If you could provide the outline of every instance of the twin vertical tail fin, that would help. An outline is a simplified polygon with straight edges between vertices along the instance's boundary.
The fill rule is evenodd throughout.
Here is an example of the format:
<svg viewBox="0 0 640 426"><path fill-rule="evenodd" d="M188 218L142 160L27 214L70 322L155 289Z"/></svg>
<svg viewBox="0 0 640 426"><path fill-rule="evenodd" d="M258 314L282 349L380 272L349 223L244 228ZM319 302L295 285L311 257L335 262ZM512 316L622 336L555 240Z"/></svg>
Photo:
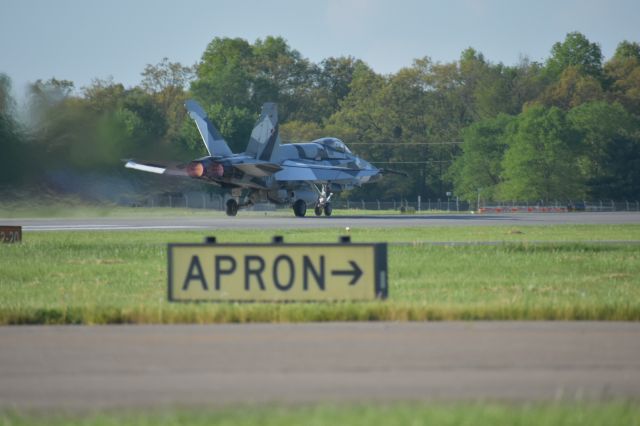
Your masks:
<svg viewBox="0 0 640 426"><path fill-rule="evenodd" d="M250 140L245 153L253 156L258 160L273 163L277 162L278 158L278 149L281 142L279 137L277 105L274 103L265 103L262 108L261 115L256 124L252 132Z"/></svg>
<svg viewBox="0 0 640 426"><path fill-rule="evenodd" d="M190 116L194 121L199 131L206 148L210 156L229 156L233 154L227 143L215 127L209 120L205 112L195 100L187 100L185 106L188 111Z"/></svg>
<svg viewBox="0 0 640 426"><path fill-rule="evenodd" d="M278 149L281 142L279 137L277 105L274 103L265 103L262 108L261 115L252 131L250 140L245 153L260 161L273 163L277 161L278 153ZM230 156L233 154L227 143L212 123L208 119L205 112L195 100L188 100L185 104L190 116L194 121L199 131L206 148L210 156Z"/></svg>

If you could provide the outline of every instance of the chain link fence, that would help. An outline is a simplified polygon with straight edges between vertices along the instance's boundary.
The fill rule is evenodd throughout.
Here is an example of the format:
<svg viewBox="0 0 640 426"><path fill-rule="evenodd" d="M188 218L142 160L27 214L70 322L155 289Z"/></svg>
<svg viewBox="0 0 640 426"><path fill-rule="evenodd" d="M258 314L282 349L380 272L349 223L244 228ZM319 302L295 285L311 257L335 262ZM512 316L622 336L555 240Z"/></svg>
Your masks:
<svg viewBox="0 0 640 426"><path fill-rule="evenodd" d="M513 212L549 212L578 211L601 212L640 211L640 200L624 201L604 200L590 201L556 200L548 202L532 201L491 202L482 200L472 202L460 200L455 197L444 199L423 199L419 197L413 200L402 198L387 200L372 200L354 199L337 197L332 199L334 209L378 211L395 211L409 213L426 211L453 212L463 212L476 211L490 213ZM132 203L135 207L152 207L206 209L224 211L227 198L219 194L202 192L194 192L184 193L176 192L170 193L158 194L139 199ZM266 203L261 203L247 208L256 211L271 211L278 209L289 208Z"/></svg>

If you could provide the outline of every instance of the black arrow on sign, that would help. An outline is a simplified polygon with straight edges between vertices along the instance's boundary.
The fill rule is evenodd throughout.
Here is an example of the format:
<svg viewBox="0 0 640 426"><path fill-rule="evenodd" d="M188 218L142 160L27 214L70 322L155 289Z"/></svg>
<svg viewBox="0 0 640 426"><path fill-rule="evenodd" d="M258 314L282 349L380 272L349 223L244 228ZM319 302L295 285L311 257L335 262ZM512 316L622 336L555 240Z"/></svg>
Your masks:
<svg viewBox="0 0 640 426"><path fill-rule="evenodd" d="M352 268L351 270L336 270L332 271L332 275L351 275L352 277L351 282L350 280L349 285L355 285L361 276L362 276L363 272L357 264L353 261L349 261Z"/></svg>

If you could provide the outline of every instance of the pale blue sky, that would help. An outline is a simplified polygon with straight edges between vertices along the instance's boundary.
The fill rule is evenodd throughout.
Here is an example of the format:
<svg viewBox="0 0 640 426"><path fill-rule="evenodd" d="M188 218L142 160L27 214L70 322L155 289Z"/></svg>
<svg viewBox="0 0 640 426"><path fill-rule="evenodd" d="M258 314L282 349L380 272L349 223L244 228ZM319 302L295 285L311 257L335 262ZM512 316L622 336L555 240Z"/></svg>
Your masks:
<svg viewBox="0 0 640 426"><path fill-rule="evenodd" d="M140 74L146 64L159 62L164 56L187 65L198 61L207 44L215 37L241 37L250 41L270 35L282 36L304 56L315 62L330 56L351 55L362 59L380 73L391 73L411 64L414 58L429 56L436 61L445 62L457 59L463 49L470 46L482 52L488 60L513 65L523 54L536 61L545 61L554 42L563 40L567 32L578 30L592 41L599 43L607 59L621 40L640 41L640 0L444 0L440 1L398 0L329 0L325 1L281 0L260 1L240 0L229 1L109 0L0 0L0 70L12 78L16 93L32 80L54 78L73 80L77 88L87 85L94 78L112 78L129 86L140 83Z"/></svg>

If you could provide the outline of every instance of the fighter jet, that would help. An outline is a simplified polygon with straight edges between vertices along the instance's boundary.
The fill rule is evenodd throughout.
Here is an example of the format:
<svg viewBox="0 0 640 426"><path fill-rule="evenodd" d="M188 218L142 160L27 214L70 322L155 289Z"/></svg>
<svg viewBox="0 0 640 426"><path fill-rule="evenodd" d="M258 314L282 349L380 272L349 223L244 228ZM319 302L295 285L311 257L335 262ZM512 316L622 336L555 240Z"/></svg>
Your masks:
<svg viewBox="0 0 640 426"><path fill-rule="evenodd" d="M187 177L222 187L231 193L226 203L226 215L236 216L239 209L261 202L269 202L292 207L295 216L304 217L308 207L313 207L316 216L332 216L331 198L335 194L379 179L384 171L373 166L366 161L354 155L340 139L327 137L304 143L282 144L279 136L277 108L276 103L264 103L261 114L253 130L245 152L234 154L222 136L208 118L202 108L193 100L188 100L184 105L196 125L209 155L184 164L174 166L162 165L152 162L139 162L127 159L125 167L158 174Z"/></svg>

